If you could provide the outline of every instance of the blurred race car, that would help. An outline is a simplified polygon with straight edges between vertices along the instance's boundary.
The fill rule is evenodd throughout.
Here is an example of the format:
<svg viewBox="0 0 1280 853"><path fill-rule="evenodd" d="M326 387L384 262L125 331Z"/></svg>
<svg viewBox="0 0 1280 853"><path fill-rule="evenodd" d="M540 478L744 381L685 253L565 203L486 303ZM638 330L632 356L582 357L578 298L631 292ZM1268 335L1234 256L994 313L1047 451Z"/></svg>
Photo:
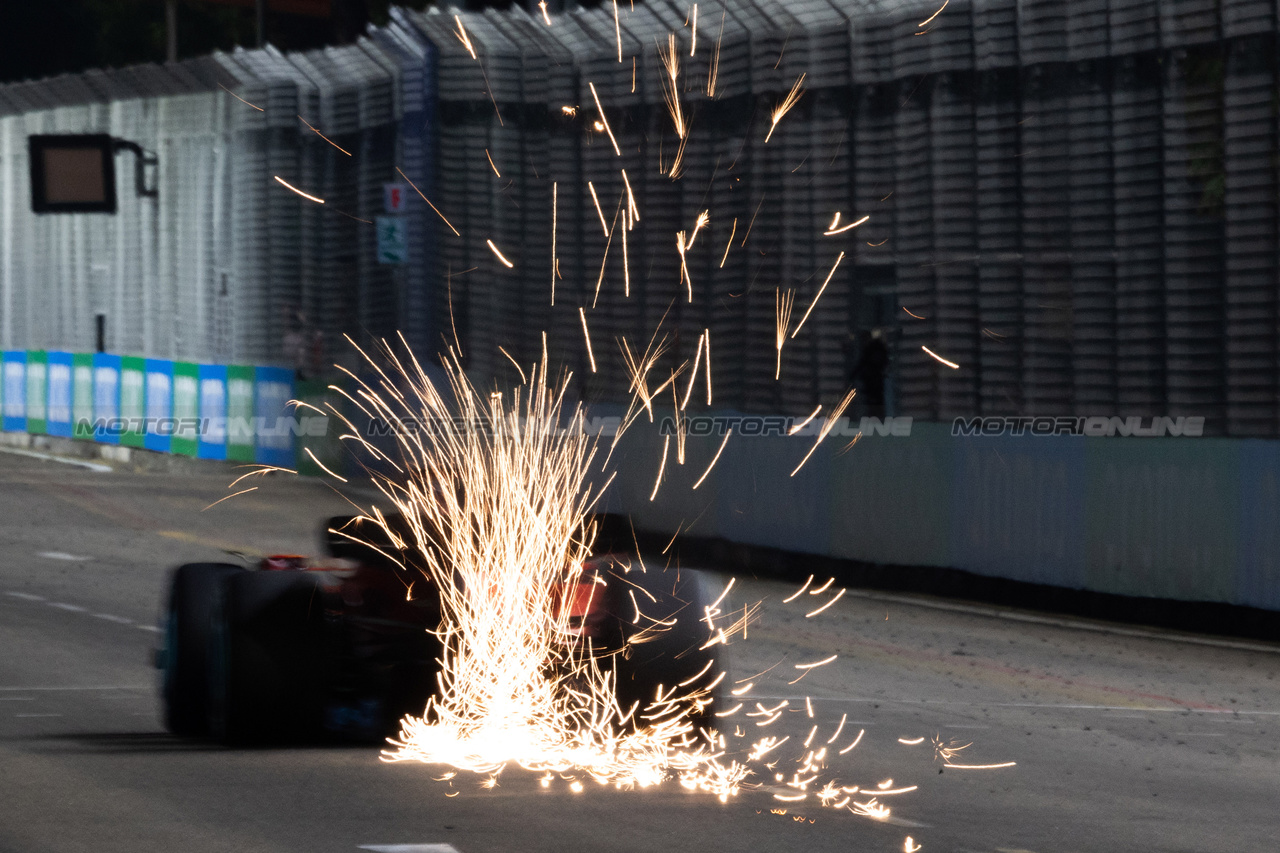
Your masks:
<svg viewBox="0 0 1280 853"><path fill-rule="evenodd" d="M211 736L231 745L340 739L375 741L394 733L405 714L421 714L435 688L441 648L434 631L442 620L438 593L425 591L426 580L412 552L398 551L384 531L357 517L334 517L323 524L322 535L328 560L312 561L300 555L270 555L255 566L198 562L179 566L171 576L161 647L157 653L166 726L177 736ZM575 633L601 654L616 654L620 706L652 700L659 684L711 684L720 672L706 644L711 634L702 609L710 603L706 582L697 572L651 569L621 577L625 555L607 554L590 559L575 584L565 584ZM627 642L638 633L630 589L647 591L645 613L657 620L676 620L672 628L638 645ZM714 704L689 708L698 727L714 727ZM412 599L405 593L409 580L415 581ZM403 519L392 516L388 523L404 526Z"/></svg>

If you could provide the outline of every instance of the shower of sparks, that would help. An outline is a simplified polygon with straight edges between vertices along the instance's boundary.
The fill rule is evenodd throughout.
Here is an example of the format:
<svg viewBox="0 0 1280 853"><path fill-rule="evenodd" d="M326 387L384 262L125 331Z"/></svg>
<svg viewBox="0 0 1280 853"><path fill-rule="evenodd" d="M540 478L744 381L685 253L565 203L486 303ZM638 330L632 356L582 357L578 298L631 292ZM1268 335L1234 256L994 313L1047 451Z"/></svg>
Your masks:
<svg viewBox="0 0 1280 853"><path fill-rule="evenodd" d="M488 149L486 147L485 152L486 156L491 167L497 177L501 177L501 175L493 160L491 155Z"/></svg>
<svg viewBox="0 0 1280 853"><path fill-rule="evenodd" d="M414 551L439 593L443 618L437 633L442 643L438 689L420 717L406 717L384 760L441 763L489 777L480 784L492 789L503 766L514 763L540 773L559 773L578 792L582 783L565 772L576 767L598 782L645 788L675 775L683 786L728 798L736 793L748 771L710 743L698 744L689 720L674 710L706 693L694 687L682 698L675 687L654 698L646 708L619 708L612 669L572 641L570 597L556 592L581 581L594 534L586 523L592 508L613 478L597 484L589 479L598 439L585 435L582 405L564 409L571 374L549 383L545 359L530 379L507 395L480 392L465 375L456 350L444 357L447 387L440 389L412 355L403 360L387 345L379 362L358 348L376 377L367 381L346 370L354 390L332 389L360 414L392 425L396 449L389 455L373 446L336 404L326 404L358 446L389 463L396 475L372 474L375 486L409 527L399 531L378 511L359 517L399 546ZM411 428L425 417L446 427L426 432Z"/></svg>
<svg viewBox="0 0 1280 853"><path fill-rule="evenodd" d="M834 264L823 283L815 295L813 300L793 332L790 336L793 340L804 325L814 308L825 291L834 274L845 256L845 252L841 251Z"/></svg>
<svg viewBox="0 0 1280 853"><path fill-rule="evenodd" d="M457 25L457 30L455 34L463 44L473 60L478 60L477 55L459 16L455 14L455 21Z"/></svg>
<svg viewBox="0 0 1280 853"><path fill-rule="evenodd" d="M300 115L296 115L298 119L321 138L333 147L347 156L352 156L351 153L341 147L327 137L320 131Z"/></svg>
<svg viewBox="0 0 1280 853"><path fill-rule="evenodd" d="M824 423L814 444L796 468L791 472L790 476L794 477L805 464L830 432L856 394L856 390L850 390L848 393L829 415Z"/></svg>
<svg viewBox="0 0 1280 853"><path fill-rule="evenodd" d="M685 246L686 250L691 249L700 230L710 222L709 210L704 210L697 218L694 228Z"/></svg>
<svg viewBox="0 0 1280 853"><path fill-rule="evenodd" d="M703 473L701 477L693 484L692 489L696 490L705 480L715 466L723 451L732 433L732 428L729 428L726 433L717 451L713 457L710 463Z"/></svg>
<svg viewBox="0 0 1280 853"><path fill-rule="evenodd" d="M775 380L780 379L781 350L785 341L795 297L794 290L788 289L784 295L781 289L775 289L775 346L777 353Z"/></svg>
<svg viewBox="0 0 1280 853"><path fill-rule="evenodd" d="M865 223L870 219L869 214L853 222L839 227L840 212L837 211L831 224L826 231L822 232L824 236L834 236L844 233Z"/></svg>
<svg viewBox="0 0 1280 853"><path fill-rule="evenodd" d="M487 239L486 242L489 248L501 263L508 268L514 268L514 264L507 259L493 242L491 239Z"/></svg>
<svg viewBox="0 0 1280 853"><path fill-rule="evenodd" d="M593 373L597 372L596 363L594 358L590 335L585 315L584 309L579 307L579 312L585 341L590 363L591 371Z"/></svg>
<svg viewBox="0 0 1280 853"><path fill-rule="evenodd" d="M959 369L961 365L943 358L932 351L927 346L921 346L922 350L928 355L940 363L952 369Z"/></svg>
<svg viewBox="0 0 1280 853"><path fill-rule="evenodd" d="M681 175L683 156L688 140L689 127L683 114L680 99L679 79L680 62L675 33L668 35L668 43L665 49L659 47L659 56L666 73L662 79L664 100L670 114L675 132L679 141L676 154L671 167L667 174L674 179Z"/></svg>
<svg viewBox="0 0 1280 853"><path fill-rule="evenodd" d="M254 104L246 100L233 92L223 84L219 83L219 87L221 88L233 97L250 107L260 112L265 112L265 109Z"/></svg>
<svg viewBox="0 0 1280 853"><path fill-rule="evenodd" d="M307 193L293 186L278 176L273 176L275 180L289 190L302 197L313 202L323 205L325 203L324 199L318 197Z"/></svg>
<svg viewBox="0 0 1280 853"><path fill-rule="evenodd" d="M947 6L950 0L944 0L943 5L931 16L917 25L921 27L926 26L937 18Z"/></svg>
<svg viewBox="0 0 1280 853"><path fill-rule="evenodd" d="M405 180L445 223L456 236L461 236L457 230L444 215L425 195L417 186L398 166L396 170Z"/></svg>
<svg viewBox="0 0 1280 853"><path fill-rule="evenodd" d="M603 126L609 137L615 152L616 156L621 156L620 148L613 134L602 106L593 82L589 82L588 84Z"/></svg>
<svg viewBox="0 0 1280 853"><path fill-rule="evenodd" d="M802 94L802 86L806 75L802 73L795 83L787 96L771 113L771 127L765 139L766 145L781 119L798 103Z"/></svg>

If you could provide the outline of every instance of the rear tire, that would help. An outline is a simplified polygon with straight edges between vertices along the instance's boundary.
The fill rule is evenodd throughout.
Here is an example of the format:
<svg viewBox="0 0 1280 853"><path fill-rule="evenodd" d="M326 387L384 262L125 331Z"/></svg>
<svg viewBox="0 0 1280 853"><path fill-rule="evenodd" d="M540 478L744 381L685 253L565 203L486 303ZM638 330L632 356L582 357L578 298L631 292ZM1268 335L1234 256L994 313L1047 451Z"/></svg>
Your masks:
<svg viewBox="0 0 1280 853"><path fill-rule="evenodd" d="M321 681L324 670L323 620L324 606L317 573L284 571L276 572L249 572L229 577L221 589L209 639L209 681L211 734L228 745L254 745L314 738L319 731Z"/></svg>
<svg viewBox="0 0 1280 853"><path fill-rule="evenodd" d="M179 736L198 737L209 733L208 650L212 616L218 591L224 580L232 574L245 571L242 567L230 564L199 563L182 565L172 575L167 608L163 649L161 653L164 720L169 731Z"/></svg>

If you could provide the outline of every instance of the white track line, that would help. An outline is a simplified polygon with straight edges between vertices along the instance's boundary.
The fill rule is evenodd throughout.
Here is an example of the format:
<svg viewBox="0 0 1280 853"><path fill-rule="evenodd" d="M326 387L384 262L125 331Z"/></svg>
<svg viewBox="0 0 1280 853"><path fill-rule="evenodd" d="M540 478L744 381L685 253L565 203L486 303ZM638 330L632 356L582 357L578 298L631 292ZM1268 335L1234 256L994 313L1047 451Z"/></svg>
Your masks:
<svg viewBox="0 0 1280 853"><path fill-rule="evenodd" d="M46 461L61 463L81 467L99 473L109 473L114 470L110 466L81 459L62 457L44 453L16 448L0 447L0 452Z"/></svg>

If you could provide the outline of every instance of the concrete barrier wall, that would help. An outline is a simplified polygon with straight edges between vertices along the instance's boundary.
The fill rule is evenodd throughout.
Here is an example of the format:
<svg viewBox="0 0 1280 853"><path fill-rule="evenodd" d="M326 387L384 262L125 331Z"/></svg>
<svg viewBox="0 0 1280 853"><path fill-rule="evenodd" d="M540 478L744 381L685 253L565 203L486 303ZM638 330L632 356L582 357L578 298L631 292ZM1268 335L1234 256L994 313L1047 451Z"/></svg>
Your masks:
<svg viewBox="0 0 1280 853"><path fill-rule="evenodd" d="M650 501L664 442L656 429L632 429L619 445L620 475L608 497L608 509L630 513L639 528L690 534L791 551L884 564L947 567L999 578L1132 596L1230 603L1280 611L1280 442L1248 439L1194 438L1093 438L1081 436L952 436L950 424L914 423L909 437L866 435L848 450L848 437L829 436L795 477L789 476L815 438L732 436L714 470L697 491L692 489L721 442L720 436L687 437L685 465L677 464L674 437L657 499Z"/></svg>

